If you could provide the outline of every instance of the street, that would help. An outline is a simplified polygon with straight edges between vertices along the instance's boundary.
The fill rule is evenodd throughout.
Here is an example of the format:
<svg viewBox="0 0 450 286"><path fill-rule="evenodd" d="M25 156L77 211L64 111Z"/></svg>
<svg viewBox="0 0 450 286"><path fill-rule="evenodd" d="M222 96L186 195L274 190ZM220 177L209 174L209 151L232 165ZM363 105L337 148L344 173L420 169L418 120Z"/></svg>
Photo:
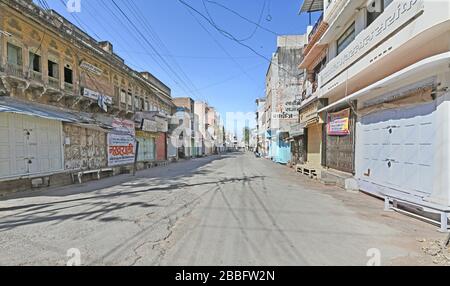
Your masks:
<svg viewBox="0 0 450 286"><path fill-rule="evenodd" d="M231 153L222 155L174 163L168 166L140 171L136 177L123 175L73 186L42 191L19 193L2 198L0 202L0 265L66 265L74 249L79 250L80 265L362 265L368 264L374 249L379 250L381 265L415 265L432 264L431 259L422 253L420 240L443 238L436 231L436 227L396 213L383 211L383 202L363 194L349 193L334 187L327 187L296 174L285 166L275 164L267 160L255 158L254 154Z"/></svg>

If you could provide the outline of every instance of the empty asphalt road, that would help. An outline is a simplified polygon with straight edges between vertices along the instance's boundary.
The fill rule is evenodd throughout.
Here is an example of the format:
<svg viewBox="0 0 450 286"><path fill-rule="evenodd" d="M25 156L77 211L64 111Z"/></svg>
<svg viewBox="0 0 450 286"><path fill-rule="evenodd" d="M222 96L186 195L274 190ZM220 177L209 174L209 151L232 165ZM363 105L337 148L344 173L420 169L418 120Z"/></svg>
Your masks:
<svg viewBox="0 0 450 286"><path fill-rule="evenodd" d="M248 154L229 154L175 163L168 166L139 172L136 177L125 175L87 183L82 185L11 195L0 199L0 265L66 265L68 261L88 265L364 265L379 252L382 265L400 265L431 264L431 259L422 254L420 239L441 238L435 227L399 214L383 212L383 202L365 195L349 193L336 188L326 187L306 179L284 167Z"/></svg>

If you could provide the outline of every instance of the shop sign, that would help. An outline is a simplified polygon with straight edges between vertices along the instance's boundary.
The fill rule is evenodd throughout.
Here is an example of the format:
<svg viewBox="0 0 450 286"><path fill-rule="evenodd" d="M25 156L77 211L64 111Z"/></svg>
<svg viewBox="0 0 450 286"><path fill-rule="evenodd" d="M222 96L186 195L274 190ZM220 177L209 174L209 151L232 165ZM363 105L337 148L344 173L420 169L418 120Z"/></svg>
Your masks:
<svg viewBox="0 0 450 286"><path fill-rule="evenodd" d="M284 108L284 112L290 115L292 115L293 118L298 118L298 113L301 106L301 100L293 100L295 101L290 101L286 102Z"/></svg>
<svg viewBox="0 0 450 286"><path fill-rule="evenodd" d="M143 119L142 122L141 129L142 131L151 132L157 132L158 130L158 126L156 121L145 119Z"/></svg>
<svg viewBox="0 0 450 286"><path fill-rule="evenodd" d="M157 131L158 132L168 132L168 122L164 119L156 117Z"/></svg>
<svg viewBox="0 0 450 286"><path fill-rule="evenodd" d="M80 65L80 69L81 68L91 73L95 74L99 76L103 74L103 70L102 70L94 65L89 63L85 61L82 61Z"/></svg>
<svg viewBox="0 0 450 286"><path fill-rule="evenodd" d="M124 119L116 118L114 118L112 124L113 129L116 131L126 133L132 136L133 137L135 137L135 124L133 121Z"/></svg>
<svg viewBox="0 0 450 286"><path fill-rule="evenodd" d="M106 104L111 105L112 105L113 101L112 97L104 95L101 94L101 93L91 90L87 88L83 88L83 93L82 95L87 98L97 101L101 98L103 97Z"/></svg>
<svg viewBox="0 0 450 286"><path fill-rule="evenodd" d="M136 138L140 138L150 140L150 139L154 139L156 136L154 134L147 132L138 130L137 132L136 130Z"/></svg>
<svg viewBox="0 0 450 286"><path fill-rule="evenodd" d="M316 120L318 117L317 111L318 112L319 101L315 101L315 102L307 106L300 111L300 123L307 124L313 120Z"/></svg>
<svg viewBox="0 0 450 286"><path fill-rule="evenodd" d="M116 166L120 165L133 164L135 160L135 138L129 135L126 135L110 133L108 135L108 166Z"/></svg>
<svg viewBox="0 0 450 286"><path fill-rule="evenodd" d="M350 109L347 109L340 112L334 113L330 113L328 116L328 121L327 132L329 136L342 136L349 135L350 133Z"/></svg>

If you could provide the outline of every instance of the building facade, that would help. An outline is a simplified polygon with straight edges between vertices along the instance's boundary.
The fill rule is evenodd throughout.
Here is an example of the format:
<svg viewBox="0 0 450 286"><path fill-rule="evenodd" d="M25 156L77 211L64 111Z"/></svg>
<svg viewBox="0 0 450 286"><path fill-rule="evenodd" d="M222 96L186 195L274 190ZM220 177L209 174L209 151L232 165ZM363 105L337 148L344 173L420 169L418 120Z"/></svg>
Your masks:
<svg viewBox="0 0 450 286"><path fill-rule="evenodd" d="M291 150L290 129L292 125L298 122L298 110L301 99L301 87L303 83L304 71L297 66L303 56L303 49L305 42L305 36L301 35L296 36L280 36L277 40L277 52L273 55L272 60L266 75L266 100L265 109L266 119L265 124L267 128L265 137L269 140L267 149L268 157L274 161L279 163L286 164L291 161Z"/></svg>
<svg viewBox="0 0 450 286"><path fill-rule="evenodd" d="M448 115L449 97L448 89L450 77L450 1L404 0L305 1L303 7L314 7L318 10L323 10L322 25L314 45L310 48L311 60L304 60L302 66L307 68L322 60L324 64L318 71L316 94L320 104L316 109L325 126L322 141L325 150L322 154L322 164L329 170L336 170L355 177L358 189L385 198L387 202L395 200L418 206L424 210L440 214L442 230L447 230L448 214L450 203L450 183L447 174L450 168L448 130L449 119Z"/></svg>
<svg viewBox="0 0 450 286"><path fill-rule="evenodd" d="M140 73L129 68L122 59L114 53L112 44L108 42L98 42L55 12L41 9L30 1L22 0L0 1L0 30L5 32L0 34L0 132L1 136L0 181L12 190L29 189L31 181L35 185L44 185L69 183L74 172L115 174L134 163L137 142L141 143L138 159L144 162L158 159L154 149L159 147L157 139L168 132L163 123L159 125L142 114L156 112L169 116L173 110L169 88L149 73Z"/></svg>

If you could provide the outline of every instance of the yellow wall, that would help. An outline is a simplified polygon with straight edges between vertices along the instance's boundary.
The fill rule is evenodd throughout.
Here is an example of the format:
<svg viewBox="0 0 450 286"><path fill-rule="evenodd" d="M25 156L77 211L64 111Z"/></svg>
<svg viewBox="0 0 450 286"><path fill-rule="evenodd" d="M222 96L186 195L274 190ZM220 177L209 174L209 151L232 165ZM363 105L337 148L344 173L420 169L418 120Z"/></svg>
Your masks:
<svg viewBox="0 0 450 286"><path fill-rule="evenodd" d="M322 148L322 125L318 124L316 124L309 127L308 126L307 147L307 163L310 165L317 166L321 166Z"/></svg>

